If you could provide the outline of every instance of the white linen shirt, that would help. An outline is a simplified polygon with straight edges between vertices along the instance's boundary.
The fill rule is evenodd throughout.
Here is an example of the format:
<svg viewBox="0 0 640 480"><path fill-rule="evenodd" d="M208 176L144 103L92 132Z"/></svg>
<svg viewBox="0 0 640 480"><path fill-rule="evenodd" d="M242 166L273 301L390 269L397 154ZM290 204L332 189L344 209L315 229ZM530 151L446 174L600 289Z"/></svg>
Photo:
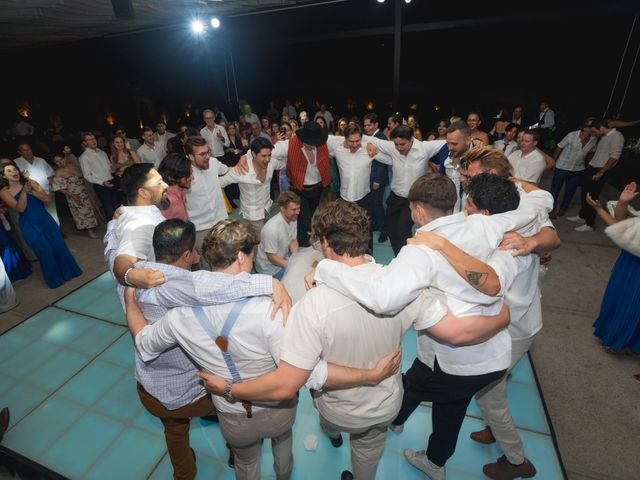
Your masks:
<svg viewBox="0 0 640 480"><path fill-rule="evenodd" d="M533 151L525 155L521 150L515 151L508 156L508 159L514 170L513 176L519 179L536 184L538 183L546 167L546 163L542 154L535 148Z"/></svg>
<svg viewBox="0 0 640 480"><path fill-rule="evenodd" d="M29 178L36 181L48 195L51 191L49 181L49 177L54 177L54 172L51 166L43 159L39 157L34 157L32 164L28 161L21 156L13 160L15 163L19 170L24 174L25 170L29 172Z"/></svg>
<svg viewBox="0 0 640 480"><path fill-rule="evenodd" d="M406 156L400 154L397 150L393 141L388 141L369 136L364 135L362 139L363 144L372 143L378 148L380 154L375 157L377 161L391 165L393 169L393 178L391 182L391 190L398 196L407 198L410 188L417 178L429 172L428 164L430 159L440 151L446 140L420 141L414 138L413 143L410 150Z"/></svg>
<svg viewBox="0 0 640 480"><path fill-rule="evenodd" d="M317 148L313 146L311 154L303 147L300 148L307 161L307 166L303 183L303 185L314 185L322 181L320 172L317 166ZM277 161L286 163L288 156L289 140L281 140L276 143L272 151L272 159L276 159ZM311 161L310 155L313 156L313 164Z"/></svg>
<svg viewBox="0 0 640 480"><path fill-rule="evenodd" d="M158 132L154 132L154 142L162 145L164 149L165 153L167 150L167 146L166 148L167 143L170 139L175 137L175 134L172 133L168 131L164 131L166 132L162 135L159 135Z"/></svg>
<svg viewBox="0 0 640 480"><path fill-rule="evenodd" d="M417 331L435 325L446 313L446 308L432 296L426 292L395 316L377 315L339 292L321 284L308 292L293 308L286 327L281 352L281 359L300 369L311 370L320 360L356 368L373 368L380 359L398 346L404 334L413 323ZM319 392L314 397L314 404L322 416L332 423L349 428L361 428L393 420L400 409L403 393L401 376L400 371L374 387L364 386L346 389ZM383 266L374 263L369 256L365 264L347 268L375 276L383 271Z"/></svg>
<svg viewBox="0 0 640 480"><path fill-rule="evenodd" d="M145 142L137 149L137 153L140 155L142 163L148 163L153 164L155 169L158 169L159 166L166 154L164 146L160 143L155 143L153 148L149 147Z"/></svg>
<svg viewBox="0 0 640 480"><path fill-rule="evenodd" d="M280 170L286 167L286 163L272 158L268 165L264 182L260 181L256 175L251 150L246 154L247 160L248 173L243 175L238 173L235 169L229 169L227 173L219 179L222 187L235 183L239 184L240 196L240 213L245 220L257 221L265 218L265 210L268 212L273 202L270 195L270 187L273 174L275 170Z"/></svg>
<svg viewBox="0 0 640 480"><path fill-rule="evenodd" d="M220 125L215 124L213 132L206 126L200 130L200 134L206 141L210 149L211 156L219 158L224 156L224 147L227 147L231 144L226 130ZM224 140L221 140L218 136L218 132L223 136Z"/></svg>
<svg viewBox="0 0 640 480"><path fill-rule="evenodd" d="M345 137L328 135L327 146L329 150L329 155L335 158L339 170L340 180L340 195L345 201L356 202L366 196L370 191L370 184L371 166L374 159L369 156L365 146L361 146L354 154L344 145Z"/></svg>
<svg viewBox="0 0 640 480"><path fill-rule="evenodd" d="M292 241L297 238L297 222L287 222L280 212L264 225L260 234L260 241L255 259L255 269L260 273L271 275L279 273L282 269L270 262L266 254L271 253L285 259L289 256L289 247Z"/></svg>
<svg viewBox="0 0 640 480"><path fill-rule="evenodd" d="M106 182L114 179L111 173L111 163L106 153L99 149L91 149L87 148L80 156L78 161L84 177L87 181L94 184L102 185Z"/></svg>
<svg viewBox="0 0 640 480"><path fill-rule="evenodd" d="M580 137L580 129L569 133L556 145L563 149L556 162L556 168L568 171L581 171L585 169L585 159L588 154L595 151L597 139L592 135L583 147Z"/></svg>
<svg viewBox="0 0 640 480"><path fill-rule="evenodd" d="M624 138L622 134L613 127L608 133L599 140L594 155L589 164L591 167L598 168L602 168L610 158L619 159L624 145Z"/></svg>
<svg viewBox="0 0 640 480"><path fill-rule="evenodd" d="M190 189L187 190L186 203L190 221L194 223L197 231L209 229L216 223L221 220L228 218L226 207L222 194L221 187L218 176L226 174L229 168L213 157L209 158L209 169L203 170L194 165L192 169L194 178Z"/></svg>

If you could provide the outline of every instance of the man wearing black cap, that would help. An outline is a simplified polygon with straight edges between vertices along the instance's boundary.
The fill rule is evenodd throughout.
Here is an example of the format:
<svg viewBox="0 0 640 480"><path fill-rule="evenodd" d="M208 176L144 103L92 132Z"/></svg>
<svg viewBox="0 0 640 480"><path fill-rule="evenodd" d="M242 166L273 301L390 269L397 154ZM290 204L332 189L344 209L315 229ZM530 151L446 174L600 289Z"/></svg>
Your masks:
<svg viewBox="0 0 640 480"><path fill-rule="evenodd" d="M309 233L311 225L311 220L320 200L322 193L331 181L331 174L329 162L329 154L327 145L328 131L315 122L306 122L295 134L291 139L277 142L272 152L272 159L287 162L286 173L291 182L291 189L301 198L301 210L298 219L298 231L297 235L299 247L309 247Z"/></svg>

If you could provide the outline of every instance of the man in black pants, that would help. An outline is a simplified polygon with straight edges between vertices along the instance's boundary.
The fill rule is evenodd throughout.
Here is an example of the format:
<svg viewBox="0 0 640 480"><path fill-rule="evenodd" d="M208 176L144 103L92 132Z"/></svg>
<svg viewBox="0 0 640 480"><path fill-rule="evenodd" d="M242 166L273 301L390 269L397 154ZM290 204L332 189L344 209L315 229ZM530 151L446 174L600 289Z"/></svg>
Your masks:
<svg viewBox="0 0 640 480"><path fill-rule="evenodd" d="M624 144L624 138L622 134L614 128L610 127L606 119L599 125L598 132L599 141L594 154L582 177L581 196L581 208L578 216L568 217L568 220L575 222L586 222L574 229L579 232L585 232L592 231L595 224L596 214L595 210L586 202L586 196L588 192L593 200L597 200L612 170L619 160ZM598 125L594 122L593 127Z"/></svg>
<svg viewBox="0 0 640 480"><path fill-rule="evenodd" d="M373 143L378 151L376 160L393 166L393 178L391 182L391 194L387 200L386 227L395 256L405 244L407 238L411 237L413 224L407 198L410 187L416 179L429 171L429 160L438 153L446 141L419 141L413 137L413 129L405 125L399 125L391 131L390 137L391 142L368 136L363 136L363 143Z"/></svg>

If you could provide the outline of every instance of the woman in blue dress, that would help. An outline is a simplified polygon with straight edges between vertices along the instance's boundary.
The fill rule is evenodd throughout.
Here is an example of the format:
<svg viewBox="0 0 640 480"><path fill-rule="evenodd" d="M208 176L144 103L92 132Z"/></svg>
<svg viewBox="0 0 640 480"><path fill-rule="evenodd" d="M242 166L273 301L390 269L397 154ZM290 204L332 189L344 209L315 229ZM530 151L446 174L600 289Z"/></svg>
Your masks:
<svg viewBox="0 0 640 480"><path fill-rule="evenodd" d="M32 272L31 266L22 251L11 238L9 234L4 227L0 225L0 251L3 263L9 278L12 282L23 279L30 275Z"/></svg>
<svg viewBox="0 0 640 480"><path fill-rule="evenodd" d="M594 324L594 333L602 342L607 351L616 352L628 349L640 355L640 217L634 216L629 219L629 203L640 194L636 189L636 182L630 182L622 192L615 208L614 216L610 215L602 206L599 201L595 201L587 195L587 201L609 227L604 231L610 238L622 251L614 267L603 298L600 313Z"/></svg>
<svg viewBox="0 0 640 480"><path fill-rule="evenodd" d="M75 277L79 276L82 272L66 246L60 229L53 219L44 208L44 203L48 202L49 198L42 188L37 182L25 178L13 163L2 163L0 177L6 179L6 185L0 191L0 199L10 207L20 213L19 226L25 240L35 253L41 265L44 279L49 288L56 288Z"/></svg>

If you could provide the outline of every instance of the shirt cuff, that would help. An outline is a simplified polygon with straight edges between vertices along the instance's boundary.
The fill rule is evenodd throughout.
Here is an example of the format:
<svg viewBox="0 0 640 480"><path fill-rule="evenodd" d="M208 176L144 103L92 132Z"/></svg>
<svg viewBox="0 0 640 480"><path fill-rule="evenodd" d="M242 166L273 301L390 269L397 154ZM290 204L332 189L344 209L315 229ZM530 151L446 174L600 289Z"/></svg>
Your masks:
<svg viewBox="0 0 640 480"><path fill-rule="evenodd" d="M326 361L322 360L317 363L317 364L312 371L305 385L307 389L312 390L321 391L328 377L328 365Z"/></svg>
<svg viewBox="0 0 640 480"><path fill-rule="evenodd" d="M149 331L150 325L146 325L143 329L139 331L135 338L135 342L136 348L142 360L146 363L151 361L158 357L159 354L154 354L144 349L143 343L144 343L147 336L150 332Z"/></svg>

